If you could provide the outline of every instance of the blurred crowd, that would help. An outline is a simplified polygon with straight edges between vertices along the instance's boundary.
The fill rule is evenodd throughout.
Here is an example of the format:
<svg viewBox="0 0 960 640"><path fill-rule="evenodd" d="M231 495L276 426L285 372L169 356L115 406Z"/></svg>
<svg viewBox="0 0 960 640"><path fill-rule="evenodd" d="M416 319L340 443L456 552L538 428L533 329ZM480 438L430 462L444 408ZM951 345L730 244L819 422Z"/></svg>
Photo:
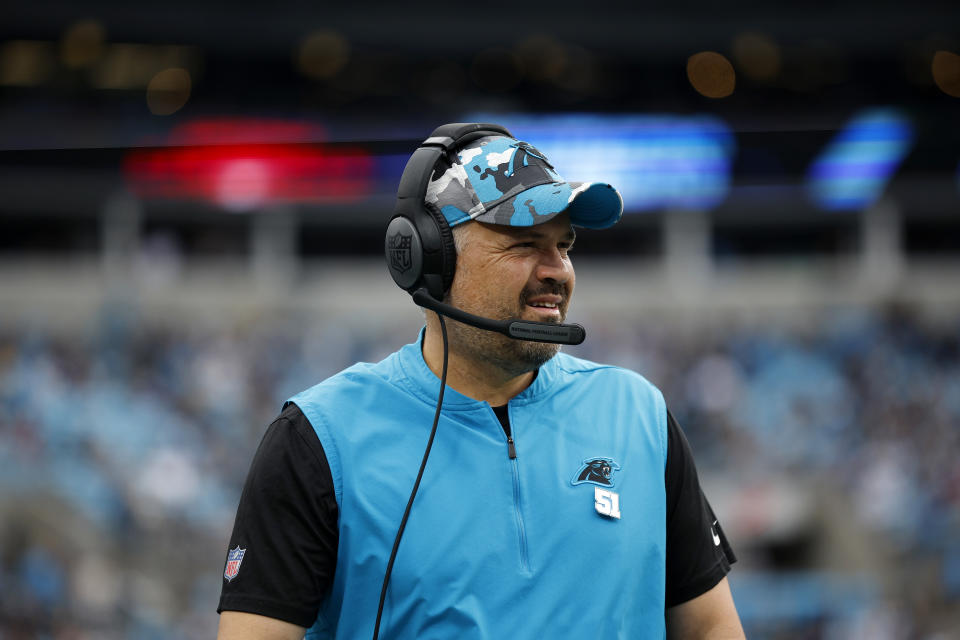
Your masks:
<svg viewBox="0 0 960 640"><path fill-rule="evenodd" d="M691 442L709 496L727 507L721 517L741 558L730 579L750 638L948 638L949 612L960 606L960 317L930 321L902 308L823 310L804 323L723 321L684 330L667 321L587 322L590 338L573 354L636 369L660 387ZM81 335L58 335L39 329L0 332L0 638L213 638L225 547L246 469L264 430L287 397L354 362L378 360L416 336L416 327L386 328L375 319L327 318L275 318L227 327L146 327L129 308L106 308L96 329ZM880 573L861 573L818 548L817 507L784 512L784 504L799 495L809 502L839 505L830 516L865 534L853 543L880 546ZM794 522L784 536L769 534L790 517ZM772 499L754 491L784 486Z"/></svg>

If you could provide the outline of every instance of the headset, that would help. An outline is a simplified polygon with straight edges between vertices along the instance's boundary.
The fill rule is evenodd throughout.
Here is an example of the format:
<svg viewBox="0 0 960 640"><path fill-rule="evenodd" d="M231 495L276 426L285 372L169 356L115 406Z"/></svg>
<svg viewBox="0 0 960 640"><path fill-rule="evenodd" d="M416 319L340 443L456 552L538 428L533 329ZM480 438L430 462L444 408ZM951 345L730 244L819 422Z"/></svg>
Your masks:
<svg viewBox="0 0 960 640"><path fill-rule="evenodd" d="M378 640L386 592L401 539L429 457L440 417L446 383L449 348L444 316L481 329L501 333L515 339L563 344L581 344L585 338L585 330L581 325L538 322L517 319L497 320L468 313L441 301L454 279L457 255L451 229L439 207L425 201L427 187L441 159L445 157L456 163L455 152L478 138L489 136L513 136L505 127L488 123L451 123L439 127L418 147L409 160L401 177L394 213L387 227L384 248L389 272L397 285L410 293L416 305L435 311L438 315L443 343L443 358L440 388L432 427L416 479L397 531L382 583L373 637Z"/></svg>

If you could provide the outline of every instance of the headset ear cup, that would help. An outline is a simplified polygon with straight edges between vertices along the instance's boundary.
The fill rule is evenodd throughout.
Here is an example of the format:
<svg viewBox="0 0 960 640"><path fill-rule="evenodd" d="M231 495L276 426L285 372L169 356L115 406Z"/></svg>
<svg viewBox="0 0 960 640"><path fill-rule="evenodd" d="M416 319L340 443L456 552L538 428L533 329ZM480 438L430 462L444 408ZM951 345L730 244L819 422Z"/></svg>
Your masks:
<svg viewBox="0 0 960 640"><path fill-rule="evenodd" d="M424 269L424 253L420 233L413 221L403 215L396 215L390 222L387 229L384 248L388 269L395 283L410 293L422 285Z"/></svg>
<svg viewBox="0 0 960 640"><path fill-rule="evenodd" d="M433 297L441 300L452 284L455 275L457 255L452 229L440 209L434 203L424 203L426 209L435 223L439 232L440 240L441 266L440 274L442 278L443 291ZM431 291L432 296L435 291Z"/></svg>

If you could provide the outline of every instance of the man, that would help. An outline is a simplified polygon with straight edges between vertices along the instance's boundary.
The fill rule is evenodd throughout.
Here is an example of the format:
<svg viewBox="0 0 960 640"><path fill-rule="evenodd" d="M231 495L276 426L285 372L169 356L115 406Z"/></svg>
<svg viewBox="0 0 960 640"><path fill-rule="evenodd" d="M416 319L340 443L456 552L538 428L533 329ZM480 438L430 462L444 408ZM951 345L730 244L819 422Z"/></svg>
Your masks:
<svg viewBox="0 0 960 640"><path fill-rule="evenodd" d="M436 438L395 559L382 613L382 638L656 638L743 638L743 634L725 577L734 556L699 486L689 447L656 388L636 373L559 354L557 344L522 341L449 319L442 328L438 314L429 311L419 339L377 364L358 364L291 399L268 430L256 454L241 499L227 557L221 601L220 638L362 638L372 636L384 572L434 415L447 341L449 363ZM619 194L607 184L565 183L539 151L506 135L493 133L458 145L433 168L423 199L440 226L452 226L457 266L443 301L463 311L489 319L563 323L576 278L570 258L577 226L610 227L623 212Z"/></svg>

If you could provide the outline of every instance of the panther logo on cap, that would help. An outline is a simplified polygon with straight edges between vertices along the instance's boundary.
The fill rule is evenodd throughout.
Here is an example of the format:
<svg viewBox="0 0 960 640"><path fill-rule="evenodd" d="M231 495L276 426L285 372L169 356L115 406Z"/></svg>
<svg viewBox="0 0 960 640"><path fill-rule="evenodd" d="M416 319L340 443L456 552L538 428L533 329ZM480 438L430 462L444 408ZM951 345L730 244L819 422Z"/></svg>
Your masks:
<svg viewBox="0 0 960 640"><path fill-rule="evenodd" d="M507 194L518 187L531 186L556 180L545 169L553 167L543 154L529 143L523 142L516 142L510 147L509 160L505 157L503 162L497 163L495 167L487 166L482 172L479 166L474 165L474 171L479 174L479 179L483 180L493 176L497 189L503 194Z"/></svg>

